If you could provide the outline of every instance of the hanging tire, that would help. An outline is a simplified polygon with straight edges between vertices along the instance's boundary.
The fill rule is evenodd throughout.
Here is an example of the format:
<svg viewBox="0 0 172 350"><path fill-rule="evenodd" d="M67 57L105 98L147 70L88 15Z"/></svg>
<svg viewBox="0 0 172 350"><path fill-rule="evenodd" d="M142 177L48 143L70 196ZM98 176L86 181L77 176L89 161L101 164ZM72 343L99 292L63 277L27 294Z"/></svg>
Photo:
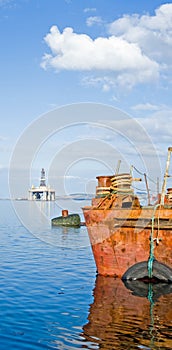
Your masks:
<svg viewBox="0 0 172 350"><path fill-rule="evenodd" d="M122 277L122 280L136 280L148 278L148 262L146 261L142 261L144 262L140 262L132 266L126 271ZM154 260L153 263L153 274L152 279L155 279L164 282L168 283L172 283L172 269L168 266L165 264L161 263L156 260Z"/></svg>

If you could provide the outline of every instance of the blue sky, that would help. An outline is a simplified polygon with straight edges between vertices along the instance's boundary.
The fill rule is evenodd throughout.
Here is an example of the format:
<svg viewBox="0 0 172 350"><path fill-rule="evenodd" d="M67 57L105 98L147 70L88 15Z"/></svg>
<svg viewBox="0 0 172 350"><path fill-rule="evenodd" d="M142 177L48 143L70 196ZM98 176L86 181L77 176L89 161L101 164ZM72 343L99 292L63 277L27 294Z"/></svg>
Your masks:
<svg viewBox="0 0 172 350"><path fill-rule="evenodd" d="M10 191L17 196L27 197L27 190L30 183L38 184L41 167L45 167L47 175L57 194L92 191L95 185L94 177L106 173L113 173L119 159L121 159L121 170L127 171L133 163L143 173L148 171L148 175L155 180L158 175L162 179L167 153L167 148L172 145L172 104L171 100L172 90L172 2L161 1L71 0L0 0L0 44L1 48L0 83L0 112L1 118L0 141L0 176L1 182L0 197L8 196L8 172L10 172ZM48 123L54 123L52 113L56 110L56 124L53 132ZM90 106L88 119L85 111L87 102ZM103 105L102 114L98 108L94 108L94 104ZM80 116L75 119L79 104ZM114 119L109 111L114 107ZM16 147L21 142L21 150ZM39 135L39 143L35 142ZM76 110L71 107L74 103ZM120 110L118 118L116 112ZM42 124L45 129L41 131Z"/></svg>

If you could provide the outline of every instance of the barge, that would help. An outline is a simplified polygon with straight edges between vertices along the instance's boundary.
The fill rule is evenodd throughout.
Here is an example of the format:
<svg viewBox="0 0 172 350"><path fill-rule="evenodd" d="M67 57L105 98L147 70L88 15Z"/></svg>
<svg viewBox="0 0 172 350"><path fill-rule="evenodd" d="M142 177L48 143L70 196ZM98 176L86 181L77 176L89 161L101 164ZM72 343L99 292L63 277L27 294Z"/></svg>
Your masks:
<svg viewBox="0 0 172 350"><path fill-rule="evenodd" d="M91 206L86 206L82 208L93 253L97 269L98 275L119 277L125 280L135 280L139 279L160 280L168 283L172 282L172 189L166 189L172 147L169 147L165 174L162 188L162 192L158 195L158 199L154 205L141 205L138 195L134 193L132 186L133 181L141 179L134 179L130 173L117 174L110 176L98 176L98 185L96 189L96 196L92 200Z"/></svg>

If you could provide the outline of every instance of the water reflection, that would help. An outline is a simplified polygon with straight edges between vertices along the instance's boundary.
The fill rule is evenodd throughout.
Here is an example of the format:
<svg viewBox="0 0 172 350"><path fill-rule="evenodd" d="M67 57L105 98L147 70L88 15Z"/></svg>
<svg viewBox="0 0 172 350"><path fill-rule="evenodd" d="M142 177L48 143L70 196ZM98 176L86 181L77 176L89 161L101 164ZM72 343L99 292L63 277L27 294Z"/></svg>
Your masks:
<svg viewBox="0 0 172 350"><path fill-rule="evenodd" d="M84 346L88 349L131 349L172 349L172 337L171 333L172 329L172 285L160 285L132 284L128 282L126 286L121 280L110 277L97 276L95 287L93 293L94 301L90 308L88 319L88 323L83 328L83 335L85 339L91 346Z"/></svg>
<svg viewBox="0 0 172 350"><path fill-rule="evenodd" d="M149 283L145 283L141 281L135 280L137 281L124 281L125 286L130 290L131 290L133 295L147 298L151 303L155 303L162 295L171 294L172 292L172 283L168 284L169 283L154 283L156 284Z"/></svg>
<svg viewBox="0 0 172 350"><path fill-rule="evenodd" d="M27 230L34 235L34 237L38 238L39 240L54 246L64 248L74 248L90 247L89 237L88 236L86 227L82 226L78 228L74 227L52 226L51 223L51 218L61 215L61 209L58 213L57 205L54 201L50 202L46 201L29 201L13 201L13 205L20 220Z"/></svg>

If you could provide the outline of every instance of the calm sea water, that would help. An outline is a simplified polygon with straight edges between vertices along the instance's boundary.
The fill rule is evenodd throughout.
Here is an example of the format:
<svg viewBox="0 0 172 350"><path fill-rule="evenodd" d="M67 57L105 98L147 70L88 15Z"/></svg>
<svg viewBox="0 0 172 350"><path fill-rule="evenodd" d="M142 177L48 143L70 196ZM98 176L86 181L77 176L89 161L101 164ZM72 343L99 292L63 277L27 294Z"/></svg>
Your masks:
<svg viewBox="0 0 172 350"><path fill-rule="evenodd" d="M172 286L156 286L140 284L124 285L120 279L109 278L96 276L96 270L85 226L77 229L52 228L50 218L60 213L60 208L53 203L37 203L25 201L17 201L13 202L0 200L0 241L1 245L0 264L0 350L49 349L118 349L172 349ZM65 208L71 208L76 205L66 201Z"/></svg>

